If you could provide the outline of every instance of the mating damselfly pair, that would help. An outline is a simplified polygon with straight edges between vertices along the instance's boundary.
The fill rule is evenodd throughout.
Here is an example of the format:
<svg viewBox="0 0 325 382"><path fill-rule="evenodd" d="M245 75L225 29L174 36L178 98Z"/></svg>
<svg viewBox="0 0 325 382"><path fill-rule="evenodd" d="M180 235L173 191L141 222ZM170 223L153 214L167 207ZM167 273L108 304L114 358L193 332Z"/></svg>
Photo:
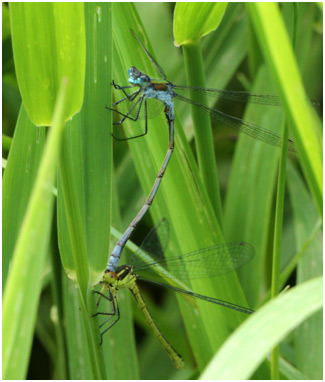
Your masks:
<svg viewBox="0 0 325 382"><path fill-rule="evenodd" d="M122 98L113 104L116 108L126 103L128 108L126 112L115 109L108 108L123 117L114 125L121 125L126 120L137 121L143 111L145 122L145 129L143 134L130 137L124 139L138 138L147 134L148 128L148 119L151 115L149 104L151 100L159 101L163 106L169 130L169 140L168 149L164 160L151 191L145 203L113 250L108 262L106 270L101 283L103 287L99 293L100 297L104 297L112 303L112 313L96 313L108 316L99 327L107 326L101 334L101 342L104 334L118 321L120 314L116 295L120 288L128 288L134 296L145 317L146 321L170 356L176 367L180 368L183 364L182 358L163 335L153 320L142 298L136 283L137 280L143 280L159 284L183 294L187 294L191 296L248 314L254 313L250 309L210 297L200 295L188 290L186 286L181 288L170 283L166 285L166 280L187 280L192 278L211 277L232 271L244 265L253 257L254 249L250 244L242 242L222 244L192 252L187 254L165 259L162 252L157 254L152 251L152 236L157 241L161 238L163 223L158 224L158 233L155 228L144 242L140 251L133 256L128 265L117 266L124 247L137 225L149 208L153 201L174 149L174 99L178 99L199 107L213 118L257 139L275 146L280 146L282 139L277 133L254 124L225 114L219 111L197 103L179 94L179 91L200 92L217 98L254 104L280 106L280 101L277 96L271 95L252 94L247 92L241 92L176 85L169 81L163 70L144 46L135 33L131 31L145 53L160 75L162 79L154 80L133 66L128 71L130 85L122 86L118 85L113 81L114 88L122 92ZM142 273L158 275L158 280L148 280ZM289 140L288 146L290 151L295 151L293 142ZM137 89L128 95L128 89Z"/></svg>
<svg viewBox="0 0 325 382"><path fill-rule="evenodd" d="M145 130L143 134L121 139L117 138L119 140L128 140L141 137L147 134L149 113L148 104L151 101L160 101L160 104L164 105L164 111L168 125L169 131L169 140L167 152L150 193L140 211L130 224L126 231L113 250L108 262L107 270L115 271L124 246L139 222L150 207L153 201L164 175L174 149L174 124L175 116L174 99L178 99L186 102L198 107L215 119L229 126L254 138L274 146L281 146L282 138L280 135L270 130L257 125L223 113L218 110L197 103L175 92L185 90L186 91L203 93L216 98L262 105L277 106L281 105L280 98L274 95L260 94L253 94L248 92L213 89L176 85L169 81L163 70L148 51L133 30L130 30L139 44L162 78L157 80L149 77L133 66L128 71L130 85L120 86L113 81L112 84L116 90L120 90L124 96L113 104L113 106L120 106L126 103L128 107L127 113L108 107L106 108L122 116L120 120L113 125L122 125L125 120L138 121L141 110L144 110ZM293 142L289 139L288 144L288 149L293 152L296 150ZM136 88L136 90L128 94L126 90Z"/></svg>

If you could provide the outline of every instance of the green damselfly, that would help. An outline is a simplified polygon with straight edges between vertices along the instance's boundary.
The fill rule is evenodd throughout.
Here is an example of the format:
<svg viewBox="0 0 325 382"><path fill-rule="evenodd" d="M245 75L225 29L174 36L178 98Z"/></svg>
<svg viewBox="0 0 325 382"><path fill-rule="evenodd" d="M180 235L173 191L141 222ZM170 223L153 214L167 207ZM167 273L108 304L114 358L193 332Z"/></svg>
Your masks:
<svg viewBox="0 0 325 382"><path fill-rule="evenodd" d="M197 278L212 277L230 272L243 266L254 257L254 249L250 244L243 242L226 243L199 250L182 255L169 258L164 258L164 253L169 237L169 226L167 220L163 218L149 233L138 250L132 257L127 265L118 266L115 272L106 270L101 282L102 290L94 292L100 295L97 305L98 306L102 296L112 303L112 312L108 313L99 312L95 314L109 316L100 324L100 328L108 324L101 334L101 344L104 334L120 319L120 313L118 305L117 294L120 289L129 289L134 297L148 324L164 348L168 353L176 368L183 368L183 359L164 336L154 321L141 295L137 282L139 280L159 285L187 296L193 297L247 314L253 314L253 310L229 302L195 293L188 289L185 284L183 288L174 285L181 285L178 280L188 280ZM153 277L148 279L149 274ZM168 285L167 280L171 281Z"/></svg>

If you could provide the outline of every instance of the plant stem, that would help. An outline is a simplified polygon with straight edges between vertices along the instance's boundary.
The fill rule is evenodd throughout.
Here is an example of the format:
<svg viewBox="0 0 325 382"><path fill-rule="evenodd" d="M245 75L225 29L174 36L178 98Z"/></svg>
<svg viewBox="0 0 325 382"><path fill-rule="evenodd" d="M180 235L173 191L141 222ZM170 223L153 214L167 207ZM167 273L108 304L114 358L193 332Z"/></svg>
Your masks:
<svg viewBox="0 0 325 382"><path fill-rule="evenodd" d="M211 123L209 116L197 107L192 107L192 114L199 169L215 213L221 227L223 226L222 211L220 192L218 180L218 175L215 156ZM183 46L185 65L188 85L205 87L205 79L202 54L200 40L196 40L189 43ZM197 92L192 92L191 99L197 103L204 104L208 103L205 95Z"/></svg>
<svg viewBox="0 0 325 382"><path fill-rule="evenodd" d="M278 182L277 187L276 209L275 222L275 227L273 251L272 276L272 282L271 295L272 299L278 295L280 287L280 266L281 252L282 240L283 218L284 197L285 189L286 162L287 158L288 140L288 130L286 124L284 124L283 131L283 141L279 166ZM275 380L279 379L279 347L277 346L273 348L271 355L271 378Z"/></svg>

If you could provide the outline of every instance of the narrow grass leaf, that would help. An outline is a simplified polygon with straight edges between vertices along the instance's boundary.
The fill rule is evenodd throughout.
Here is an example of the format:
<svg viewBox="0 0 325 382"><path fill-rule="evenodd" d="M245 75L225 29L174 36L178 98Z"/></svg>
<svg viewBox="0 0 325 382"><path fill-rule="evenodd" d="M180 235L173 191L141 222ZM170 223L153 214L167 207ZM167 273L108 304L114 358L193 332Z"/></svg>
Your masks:
<svg viewBox="0 0 325 382"><path fill-rule="evenodd" d="M3 177L2 202L3 207L2 212L2 218L3 228L2 233L3 237L2 246L2 283L4 289L14 249L21 226L21 223L25 214L35 180L44 146L45 138L45 129L32 124L23 106L22 105L18 118L7 164Z"/></svg>
<svg viewBox="0 0 325 382"><path fill-rule="evenodd" d="M276 203L273 245L272 268L272 279L271 290L272 298L275 298L280 292L280 270L283 226L284 206L285 191L286 169L288 150L288 128L283 122L282 127L282 141L279 165L277 184ZM280 356L279 346L275 346L272 350L271 355L271 379L279 379L279 354Z"/></svg>
<svg viewBox="0 0 325 382"><path fill-rule="evenodd" d="M216 216L221 227L223 226L223 220L220 190L218 179L218 174L214 150L211 120L207 113L206 113L198 107L192 105L191 109L194 128L194 132L198 161L199 169L202 175L204 184L207 191ZM195 40L193 42L183 45L184 58L185 68L187 76L187 82L189 86L193 86L206 87L205 83L204 68L200 40ZM190 97L195 103L205 105L208 103L206 95L198 92L191 92Z"/></svg>
<svg viewBox="0 0 325 382"><path fill-rule="evenodd" d="M182 45L183 49L187 83L190 86L206 87L205 80L203 60L200 39L205 35L217 28L222 18L228 3L178 3L175 8L174 21L174 36L178 45ZM199 169L202 175L204 184L207 191L216 216L221 227L223 226L222 209L221 202L220 189L218 181L218 175L213 144L213 138L210 117L198 107L191 107L196 147L198 159ZM190 95L191 100L198 104L208 105L207 95L201 93L191 92Z"/></svg>
<svg viewBox="0 0 325 382"><path fill-rule="evenodd" d="M324 278L320 277L304 283L281 295L268 303L246 321L237 331L232 334L210 363L200 378L202 380L241 380L249 378L257 367L267 355L273 346L280 342L290 331L321 308L323 303L322 283Z"/></svg>
<svg viewBox="0 0 325 382"><path fill-rule="evenodd" d="M236 146L236 150L232 165L225 203L225 235L227 241L234 241L243 240L252 244L255 249L255 258L243 269L239 271L240 277L245 290L248 301L252 307L256 306L261 292L267 287L270 280L270 268L266 266L269 257L268 248L269 232L272 219L272 210L279 153L279 149L241 134ZM283 113L281 108L258 105L249 105L243 118L278 133L283 120ZM264 66L258 72L251 91L255 93L272 94L272 89L270 77Z"/></svg>
<svg viewBox="0 0 325 382"><path fill-rule="evenodd" d="M280 360L279 365L281 374L287 379L290 380L308 380L308 377L302 373L290 363L284 359L282 358L280 358Z"/></svg>
<svg viewBox="0 0 325 382"><path fill-rule="evenodd" d="M55 180L56 168L64 125L64 121L66 114L64 110L68 80L64 79L53 118L53 125L50 131L33 191L14 252L12 266L5 289L3 305L3 326L5 330L3 334L3 379L24 379L26 375L38 303L41 290L41 281L44 262L47 251L52 220L54 196L53 191Z"/></svg>
<svg viewBox="0 0 325 382"><path fill-rule="evenodd" d="M322 177L323 173L322 166L322 157L320 145L316 132L319 128L320 124L311 111L311 106L308 102L306 94L304 90L299 71L288 36L279 11L278 5L270 3L251 3L248 6L251 13L253 24L260 42L261 47L278 87L288 118L297 150L298 156L310 189L313 196L320 215L322 215Z"/></svg>
<svg viewBox="0 0 325 382"><path fill-rule="evenodd" d="M323 321L323 312L318 312L307 320L295 330L296 358L296 367L303 373L312 379L321 379L323 372L323 343L322 339ZM297 243L297 248L301 248L312 232L318 219L318 214L312 199L298 171L291 165L288 169L288 186L293 209L295 226L295 235ZM317 233L309 245L303 256L300 260L297 267L297 282L301 283L310 279L321 275L323 267L323 258L322 233L319 227Z"/></svg>
<svg viewBox="0 0 325 382"><path fill-rule="evenodd" d="M69 376L71 380L88 380L93 379L94 374L87 342L83 320L81 312L80 302L77 287L67 278L65 273L62 273L63 301L66 345L67 351Z"/></svg>

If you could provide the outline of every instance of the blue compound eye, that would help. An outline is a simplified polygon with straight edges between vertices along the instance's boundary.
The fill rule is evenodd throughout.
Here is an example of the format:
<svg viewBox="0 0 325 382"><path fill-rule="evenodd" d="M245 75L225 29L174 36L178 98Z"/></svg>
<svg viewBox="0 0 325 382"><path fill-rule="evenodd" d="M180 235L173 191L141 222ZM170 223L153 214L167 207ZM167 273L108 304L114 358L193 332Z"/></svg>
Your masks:
<svg viewBox="0 0 325 382"><path fill-rule="evenodd" d="M149 76L142 74L138 79L138 83L142 85L148 85L150 82L151 81Z"/></svg>
<svg viewBox="0 0 325 382"><path fill-rule="evenodd" d="M150 77L144 74L136 68L135 67L131 67L128 71L129 81L131 84L141 86L148 86L150 83L151 82Z"/></svg>

